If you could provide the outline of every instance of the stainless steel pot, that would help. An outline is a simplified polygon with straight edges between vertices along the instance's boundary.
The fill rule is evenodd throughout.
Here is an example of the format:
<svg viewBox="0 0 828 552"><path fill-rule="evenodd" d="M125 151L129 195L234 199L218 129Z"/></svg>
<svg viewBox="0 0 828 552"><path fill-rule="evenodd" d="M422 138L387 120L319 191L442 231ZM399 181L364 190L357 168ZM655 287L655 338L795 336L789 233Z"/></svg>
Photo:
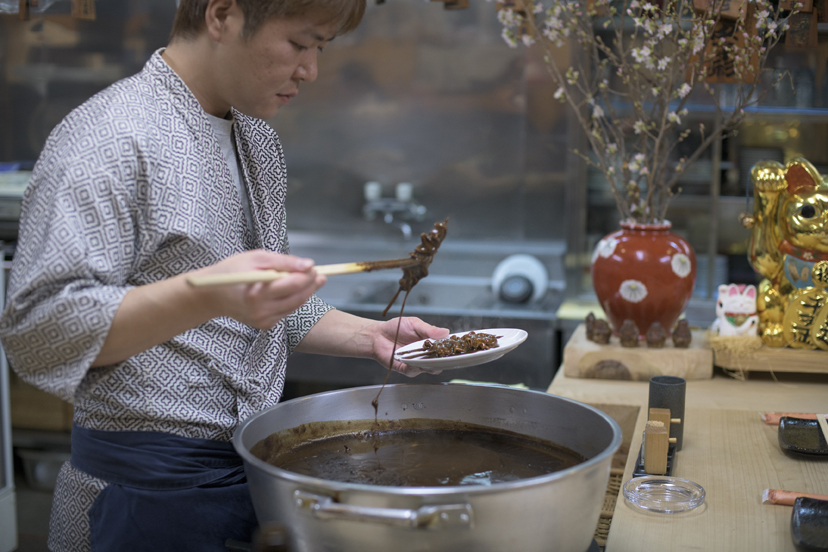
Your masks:
<svg viewBox="0 0 828 552"><path fill-rule="evenodd" d="M455 384L403 384L386 386L379 399L379 417L391 419L418 418L459 421L513 431L524 435L550 440L578 452L588 460L577 465L545 476L484 486L422 487L390 487L342 483L295 474L271 465L255 457L249 450L258 442L276 432L308 423L374 419L373 401L380 386L354 388L312 395L280 403L247 419L236 431L232 442L243 459L257 517L261 525L277 524L287 529L292 551L380 552L461 551L582 552L590 547L607 487L612 457L621 444L622 430L612 418L588 405L545 393L495 386Z"/></svg>

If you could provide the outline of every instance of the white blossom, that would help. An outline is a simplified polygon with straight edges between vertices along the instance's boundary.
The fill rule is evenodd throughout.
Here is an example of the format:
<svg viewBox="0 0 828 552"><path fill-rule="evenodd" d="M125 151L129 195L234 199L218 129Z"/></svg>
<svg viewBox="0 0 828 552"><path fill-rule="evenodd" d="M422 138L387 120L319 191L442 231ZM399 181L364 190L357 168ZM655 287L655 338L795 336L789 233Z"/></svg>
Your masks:
<svg viewBox="0 0 828 552"><path fill-rule="evenodd" d="M502 31L501 36L508 45L513 48L516 48L518 45L514 32L510 29L505 27Z"/></svg>
<svg viewBox="0 0 828 552"><path fill-rule="evenodd" d="M510 46L529 45L542 40L556 46L585 47L596 56L597 73L588 72L582 80L578 69L588 66L579 63L560 65L549 50L543 59L559 82L553 99L580 104L582 98L589 102L588 115L580 120L593 143L596 166L602 170L612 186L625 191L618 196L622 212L631 213L632 220L651 221L663 216L669 196L658 199L664 187L665 152L672 152L677 144L700 130L704 140L721 129L690 126L688 110L683 106L697 85L709 87L704 81L705 50L712 39L718 48L721 37L714 32L718 16L694 12L690 4L647 0L629 0L619 5L606 0L594 0L593 9L610 9L603 28L614 27L621 18L631 19L636 27L620 30L631 39L623 44L602 43L594 22L595 11L579 0L558 0L546 3L542 0L516 4L502 0L489 0L498 2L497 16L503 27L503 38ZM763 64L770 48L774 47L788 26L788 15L778 13L778 7L767 0L754 0L758 32L753 30L745 16L737 23L739 41L723 45L739 78L751 73L756 58ZM620 117L610 117L614 104L597 102L607 98L617 98L631 109ZM641 282L629 281L625 289L635 298L648 292ZM625 146L607 140L620 138L630 126L635 135ZM734 106L734 118L743 118L745 103L740 97ZM528 22L541 28L537 34L526 32ZM679 161L680 170L686 169L686 159ZM684 263L681 257L674 257L673 263Z"/></svg>
<svg viewBox="0 0 828 552"><path fill-rule="evenodd" d="M636 153L632 158L628 164L628 169L632 172L639 172L644 163L646 159L644 154L640 153Z"/></svg>
<svg viewBox="0 0 828 552"><path fill-rule="evenodd" d="M498 11L497 16L499 22L503 25L509 27L514 27L518 25L520 21L520 17L514 10L510 8L506 8Z"/></svg>
<svg viewBox="0 0 828 552"><path fill-rule="evenodd" d="M632 48L632 54L633 58L639 63L648 63L650 60L651 51L648 46L644 46L640 48Z"/></svg>
<svg viewBox="0 0 828 552"><path fill-rule="evenodd" d="M646 130L647 126L645 121L638 119L640 120L637 120L633 127L635 132L635 134L641 134L642 132L646 132Z"/></svg>
<svg viewBox="0 0 828 552"><path fill-rule="evenodd" d="M698 54L704 47L704 35L700 31L698 34L694 34L693 38L692 47L692 54Z"/></svg>

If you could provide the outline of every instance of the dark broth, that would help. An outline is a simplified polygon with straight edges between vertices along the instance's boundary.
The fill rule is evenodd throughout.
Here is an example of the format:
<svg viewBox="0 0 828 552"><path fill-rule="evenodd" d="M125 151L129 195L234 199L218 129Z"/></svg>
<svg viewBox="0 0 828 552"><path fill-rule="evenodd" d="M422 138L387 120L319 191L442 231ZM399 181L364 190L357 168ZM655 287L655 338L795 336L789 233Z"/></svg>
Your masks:
<svg viewBox="0 0 828 552"><path fill-rule="evenodd" d="M295 429L272 435L251 448L251 453L270 464L295 473L333 481L373 485L419 487L471 485L489 485L544 475L570 467L586 460L578 453L552 442L533 438L516 433L463 423L434 420L403 420L395 423L406 426L373 431L361 431L311 440L291 446L290 442L296 437ZM303 433L314 433L314 429L306 429Z"/></svg>

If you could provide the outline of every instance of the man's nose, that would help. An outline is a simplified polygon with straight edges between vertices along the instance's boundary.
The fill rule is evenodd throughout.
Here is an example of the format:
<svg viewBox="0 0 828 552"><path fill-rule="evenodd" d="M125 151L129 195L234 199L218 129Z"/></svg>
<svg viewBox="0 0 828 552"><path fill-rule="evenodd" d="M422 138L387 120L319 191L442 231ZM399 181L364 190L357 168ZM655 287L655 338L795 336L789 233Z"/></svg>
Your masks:
<svg viewBox="0 0 828 552"><path fill-rule="evenodd" d="M315 48L310 48L301 59L296 71L296 77L302 81L311 82L315 81L318 75L318 69L317 60L318 50Z"/></svg>

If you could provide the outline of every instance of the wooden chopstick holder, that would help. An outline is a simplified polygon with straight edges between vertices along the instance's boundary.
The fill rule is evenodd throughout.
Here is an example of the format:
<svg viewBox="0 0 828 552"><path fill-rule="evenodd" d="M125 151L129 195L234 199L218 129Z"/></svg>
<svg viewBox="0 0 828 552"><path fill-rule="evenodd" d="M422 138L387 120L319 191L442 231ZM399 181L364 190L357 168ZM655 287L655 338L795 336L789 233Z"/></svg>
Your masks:
<svg viewBox="0 0 828 552"><path fill-rule="evenodd" d="M270 282L288 275L291 272L283 272L272 270L258 270L254 271L216 274L189 277L187 280L188 284L194 287L199 287L266 282ZM394 260L357 262L321 265L315 267L317 274L322 274L327 276L347 274L385 269L411 267L419 263L417 259L407 258Z"/></svg>

